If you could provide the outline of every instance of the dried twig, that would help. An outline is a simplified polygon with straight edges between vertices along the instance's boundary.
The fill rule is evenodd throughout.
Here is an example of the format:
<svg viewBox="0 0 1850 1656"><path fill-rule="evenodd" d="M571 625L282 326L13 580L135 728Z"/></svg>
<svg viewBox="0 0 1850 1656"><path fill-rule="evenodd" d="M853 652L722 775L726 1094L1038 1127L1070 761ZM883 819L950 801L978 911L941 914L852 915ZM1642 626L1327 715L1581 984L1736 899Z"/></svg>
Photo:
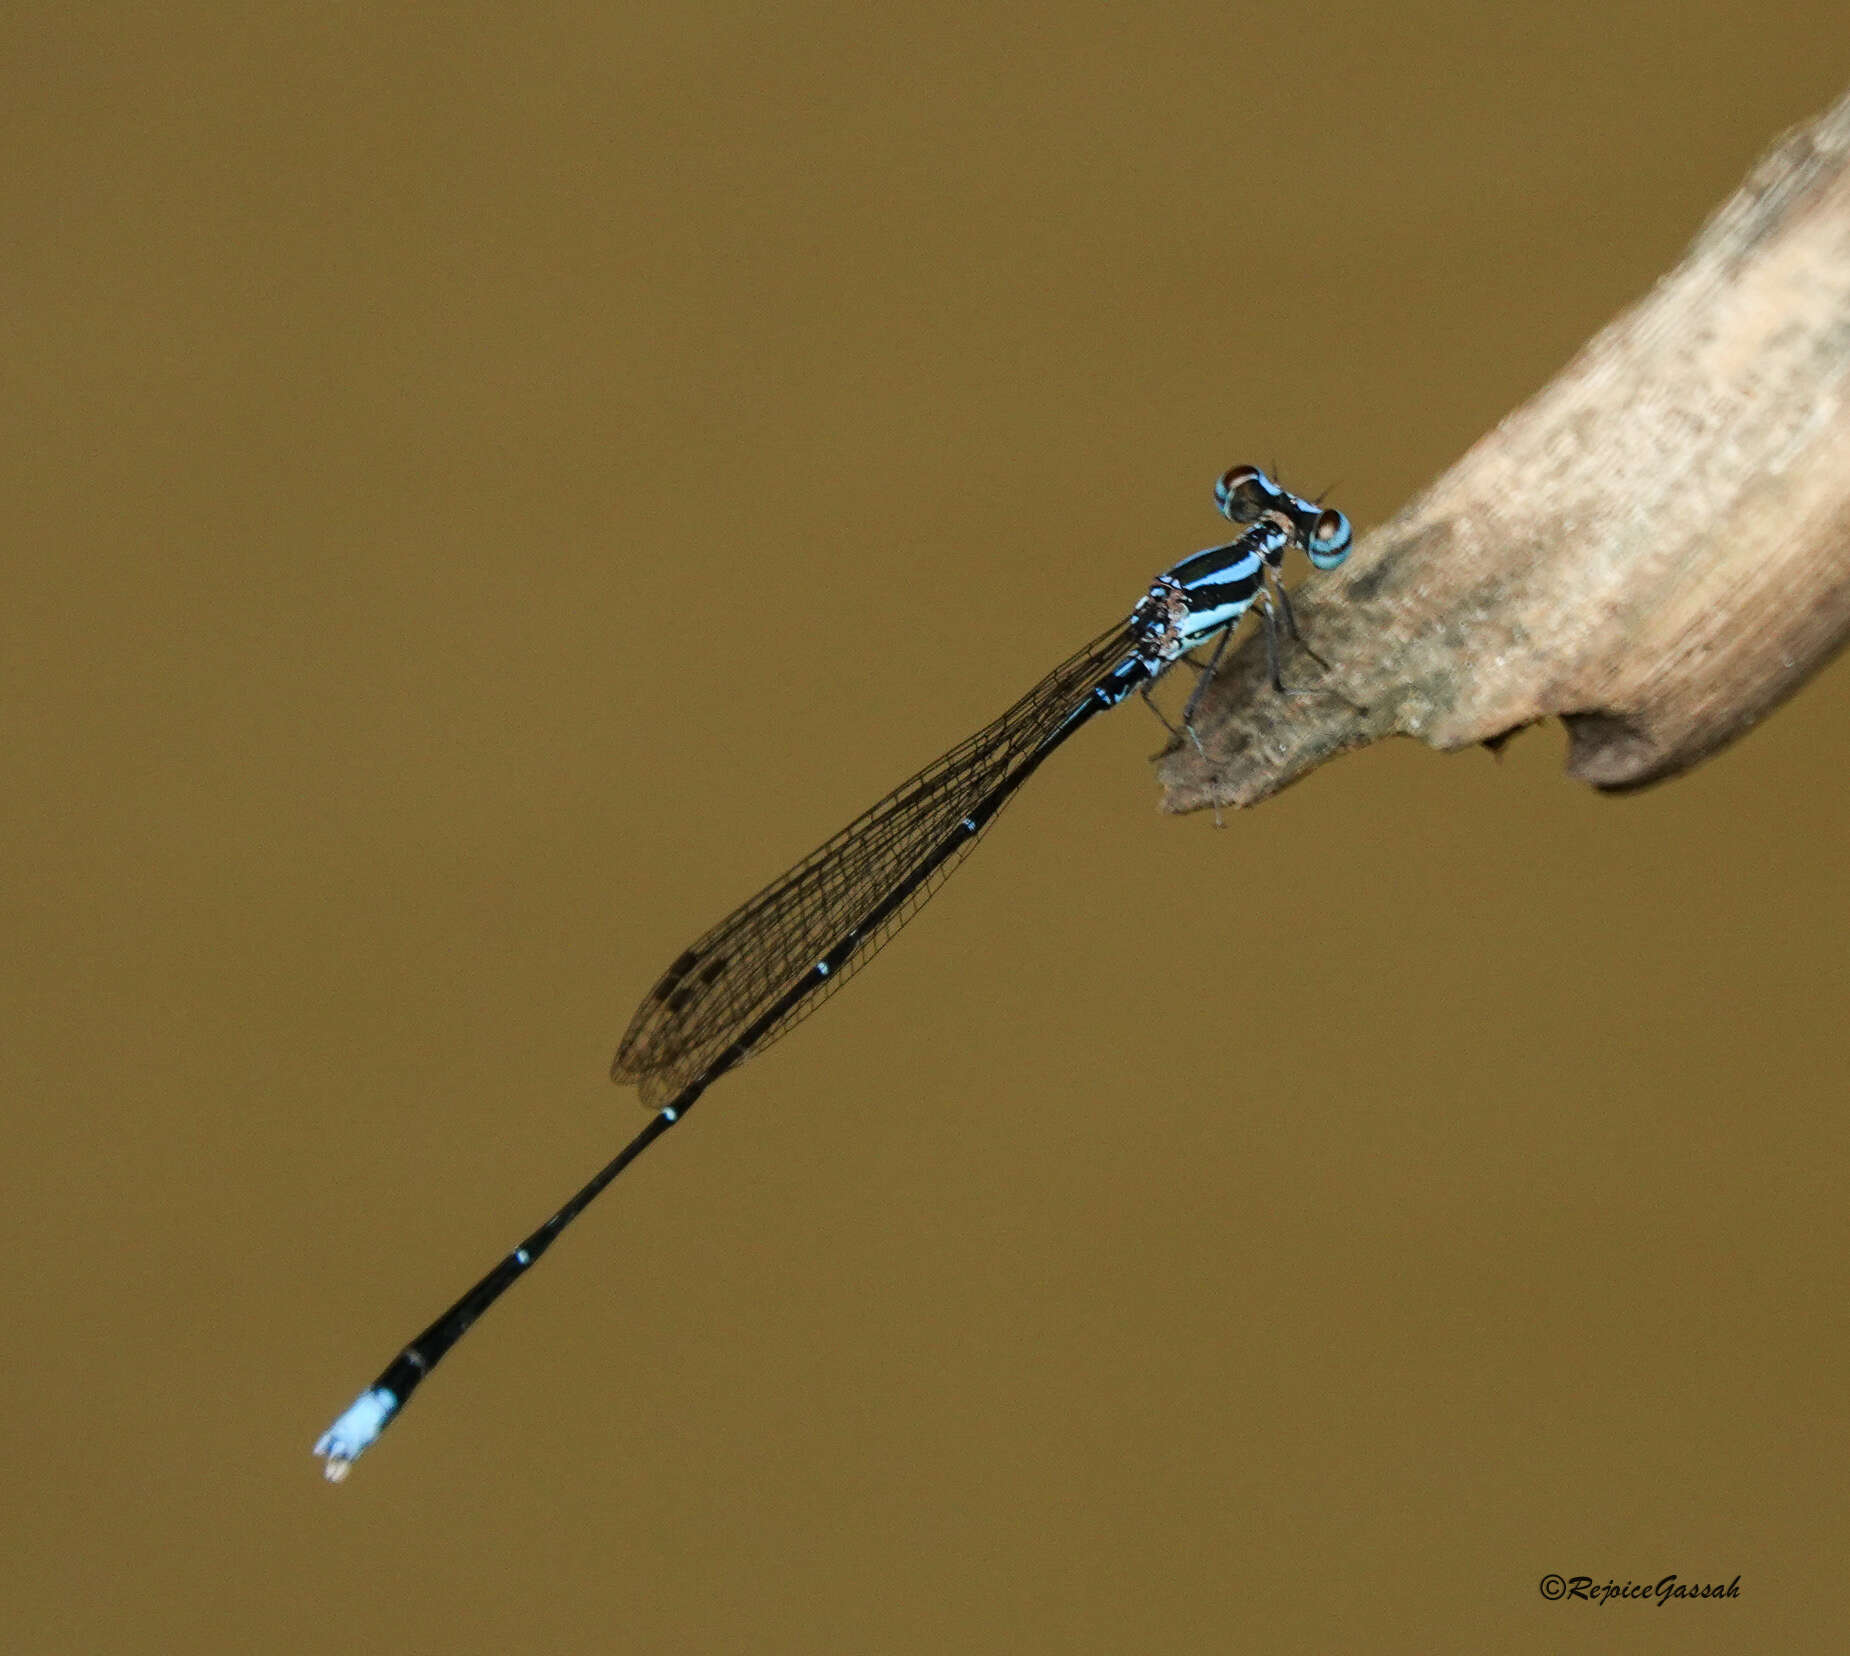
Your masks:
<svg viewBox="0 0 1850 1656"><path fill-rule="evenodd" d="M1168 810L1257 802L1335 753L1398 732L1445 750L1491 741L1552 715L1571 730L1569 773L1603 789L1631 788L1676 775L1742 733L1827 662L1850 630L1850 96L1769 153L1653 293L1595 337L1548 387L1479 442L1429 490L1362 542L1343 572L1306 585L1300 610L1306 636L1340 668L1333 681L1369 711L1361 715L1331 696L1280 702L1259 692L1265 651L1251 638L1196 716L1206 754L1181 746L1158 762ZM1299 657L1298 682L1321 682Z"/></svg>

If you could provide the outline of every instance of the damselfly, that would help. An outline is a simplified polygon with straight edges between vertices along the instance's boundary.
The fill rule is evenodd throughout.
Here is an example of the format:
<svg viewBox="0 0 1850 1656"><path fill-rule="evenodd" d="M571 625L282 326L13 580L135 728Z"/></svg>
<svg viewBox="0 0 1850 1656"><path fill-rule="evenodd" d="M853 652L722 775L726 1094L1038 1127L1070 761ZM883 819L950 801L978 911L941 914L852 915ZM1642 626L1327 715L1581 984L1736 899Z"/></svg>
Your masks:
<svg viewBox="0 0 1850 1656"><path fill-rule="evenodd" d="M1245 529L1234 541L1195 553L1158 576L1127 618L1065 661L998 719L914 776L695 942L669 966L632 1018L613 1065L613 1079L636 1085L654 1114L647 1125L573 1197L412 1342L315 1444L329 1479L338 1482L464 1332L539 1258L563 1230L639 1155L678 1122L711 1084L777 1040L815 1009L918 911L1046 757L1093 717L1152 684L1175 661L1187 657L1200 673L1183 712L1182 729L1194 740L1193 716L1235 626L1256 600L1265 618L1272 683L1280 691L1277 632L1298 633L1279 574L1287 548L1299 546L1320 570L1338 566L1350 550L1351 528L1343 513L1291 494L1254 466L1225 472L1215 490L1221 512ZM1191 651L1213 640L1216 648L1207 663L1194 662Z"/></svg>

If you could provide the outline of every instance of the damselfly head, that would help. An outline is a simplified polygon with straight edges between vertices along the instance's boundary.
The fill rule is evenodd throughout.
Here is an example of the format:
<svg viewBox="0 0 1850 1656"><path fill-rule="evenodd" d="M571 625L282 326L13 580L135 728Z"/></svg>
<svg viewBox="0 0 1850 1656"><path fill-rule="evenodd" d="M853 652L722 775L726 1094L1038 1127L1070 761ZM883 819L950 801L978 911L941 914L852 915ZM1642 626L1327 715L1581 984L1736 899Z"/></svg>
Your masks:
<svg viewBox="0 0 1850 1656"><path fill-rule="evenodd" d="M1345 514L1333 507L1323 507L1307 527L1300 525L1307 554L1315 567L1322 570L1333 569L1343 562L1351 549L1352 528Z"/></svg>
<svg viewBox="0 0 1850 1656"><path fill-rule="evenodd" d="M1229 468L1217 482L1215 491L1218 508L1231 521L1238 524L1252 523L1268 512L1281 514L1317 569L1333 569L1348 556L1353 531L1346 516L1339 510L1307 501L1278 485L1263 469L1247 463Z"/></svg>
<svg viewBox="0 0 1850 1656"><path fill-rule="evenodd" d="M1232 467L1222 475L1215 487L1217 507L1230 521L1241 524L1255 522L1264 512L1280 505L1283 493L1264 471L1250 463Z"/></svg>

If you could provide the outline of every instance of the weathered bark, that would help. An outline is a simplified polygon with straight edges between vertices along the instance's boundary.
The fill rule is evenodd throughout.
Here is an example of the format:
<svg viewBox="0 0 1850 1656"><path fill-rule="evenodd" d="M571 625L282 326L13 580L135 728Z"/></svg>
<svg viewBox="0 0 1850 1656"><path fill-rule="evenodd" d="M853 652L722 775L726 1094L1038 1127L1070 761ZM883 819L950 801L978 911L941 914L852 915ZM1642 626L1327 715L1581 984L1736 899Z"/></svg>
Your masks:
<svg viewBox="0 0 1850 1656"><path fill-rule="evenodd" d="M1569 774L1603 789L1633 788L1678 774L1745 731L1829 660L1850 630L1850 97L1770 152L1651 294L1595 337L1550 385L1486 436L1434 485L1361 543L1343 570L1305 584L1298 607L1306 638L1338 667L1328 678L1300 655L1289 656L1291 683L1338 685L1365 713L1329 696L1281 699L1264 693L1264 648L1252 638L1206 696L1195 721L1206 752L1180 746L1158 762L1168 810L1255 803L1341 750L1399 732L1446 750L1494 740L1553 715L1570 728Z"/></svg>

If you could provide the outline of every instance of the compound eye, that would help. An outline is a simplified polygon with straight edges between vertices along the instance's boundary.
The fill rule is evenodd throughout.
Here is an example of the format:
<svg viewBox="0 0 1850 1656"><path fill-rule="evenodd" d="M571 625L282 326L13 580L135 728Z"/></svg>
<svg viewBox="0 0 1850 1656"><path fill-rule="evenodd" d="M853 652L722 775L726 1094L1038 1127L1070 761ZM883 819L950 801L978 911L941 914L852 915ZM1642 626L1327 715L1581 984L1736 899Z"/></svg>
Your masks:
<svg viewBox="0 0 1850 1656"><path fill-rule="evenodd" d="M1224 515L1236 523L1251 523L1274 504L1278 492L1276 487L1261 469L1251 465L1238 465L1228 470L1217 483L1215 492L1217 504Z"/></svg>
<svg viewBox="0 0 1850 1656"><path fill-rule="evenodd" d="M1334 508L1323 508L1314 520L1307 543L1307 551L1313 565L1320 569L1333 569L1348 556L1352 539L1352 529L1344 513Z"/></svg>

